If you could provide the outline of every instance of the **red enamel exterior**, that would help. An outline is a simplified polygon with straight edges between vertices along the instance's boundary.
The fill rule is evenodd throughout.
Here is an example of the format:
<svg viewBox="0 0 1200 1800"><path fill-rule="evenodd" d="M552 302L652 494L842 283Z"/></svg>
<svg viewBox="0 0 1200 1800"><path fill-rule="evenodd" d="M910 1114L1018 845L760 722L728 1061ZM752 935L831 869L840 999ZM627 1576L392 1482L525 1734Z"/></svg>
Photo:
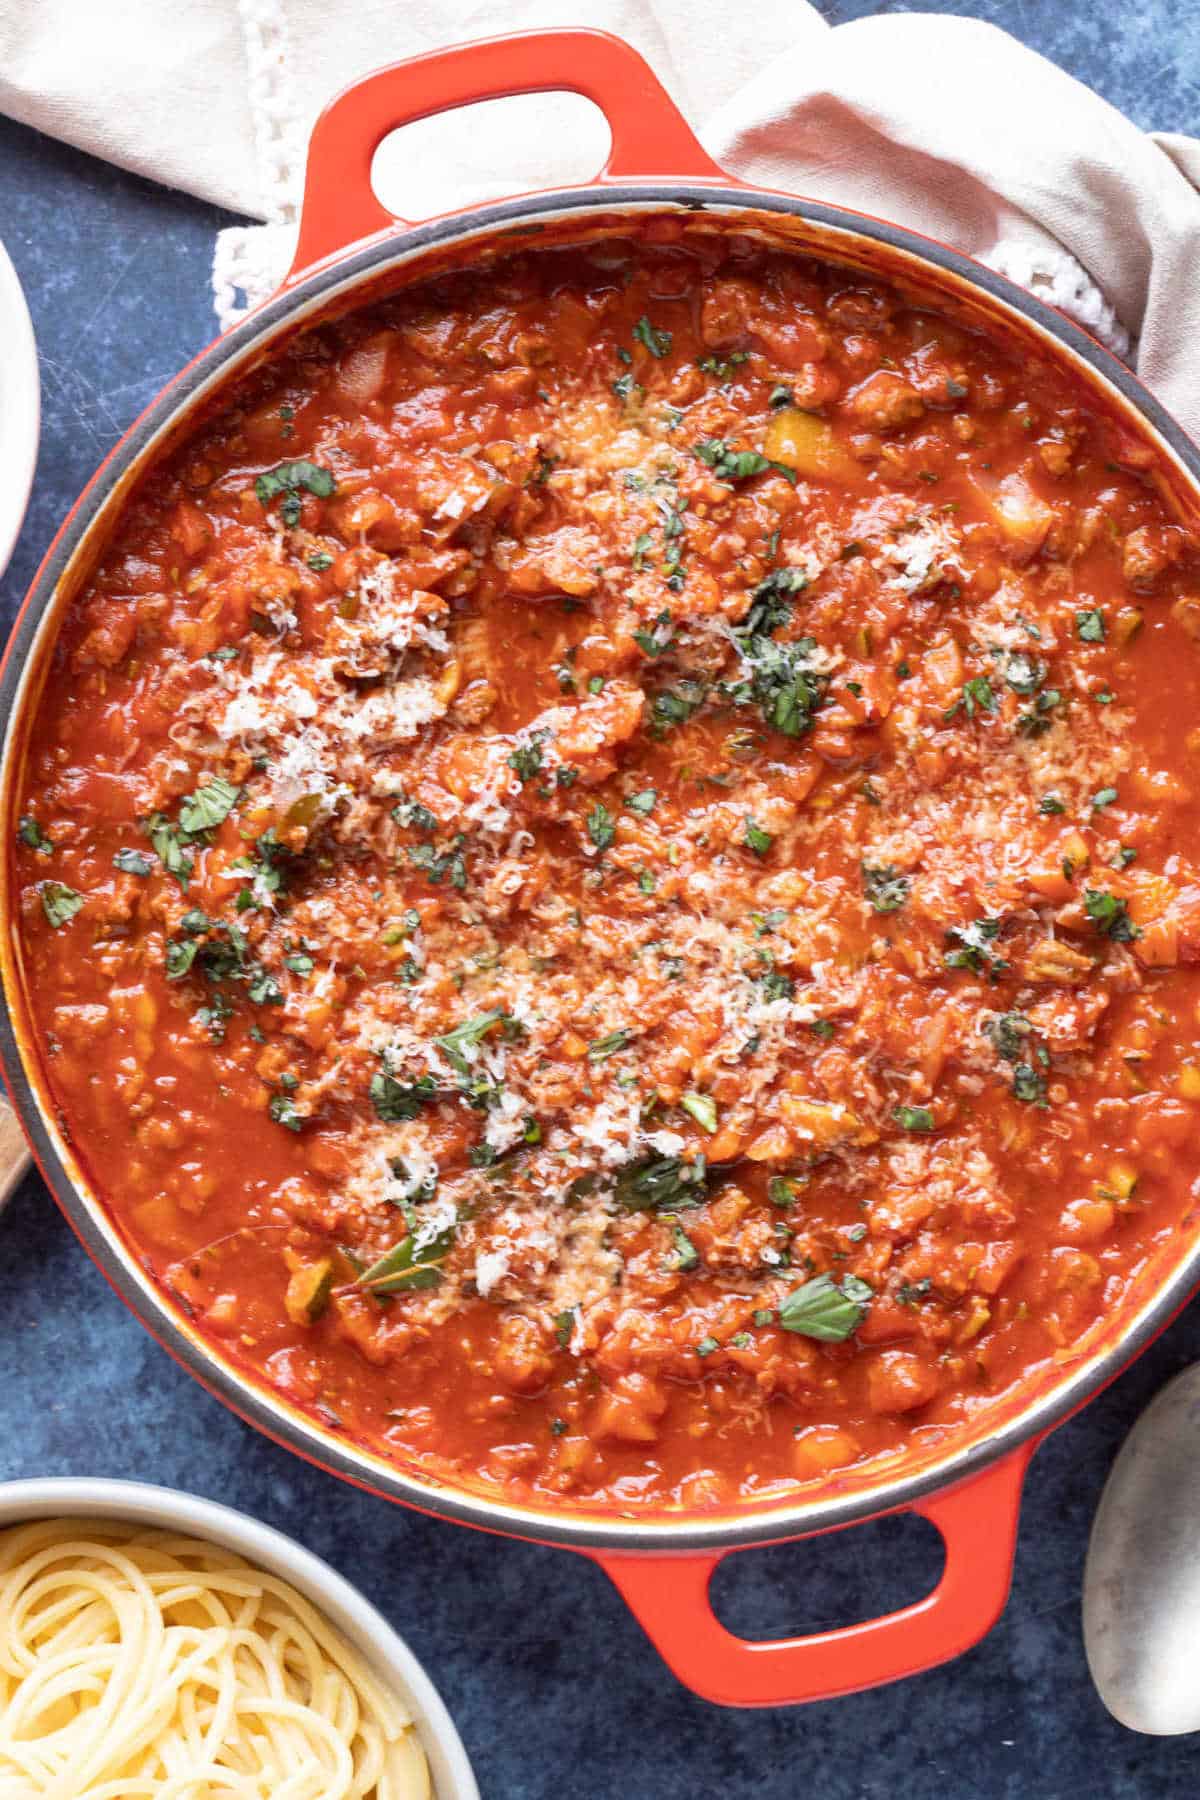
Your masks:
<svg viewBox="0 0 1200 1800"><path fill-rule="evenodd" d="M1039 1437L1034 1436L968 1479L913 1502L911 1509L934 1522L946 1544L944 1576L928 1597L897 1612L834 1631L777 1641L751 1642L734 1636L715 1618L707 1596L712 1573L727 1551L583 1549L607 1572L669 1666L688 1687L713 1702L741 1706L779 1705L832 1697L924 1671L967 1650L988 1631L1005 1605L1010 1583L1023 1478ZM612 129L612 151L595 184L678 181L711 184L716 192L742 189L708 157L641 56L615 37L592 31L546 31L502 37L422 56L379 70L334 99L313 129L296 256L284 287L372 239L387 238L404 228L375 198L371 183L372 159L382 139L399 126L448 109L515 94L568 89L599 105ZM96 1247L84 1244L119 1292L123 1290ZM59 533L61 538L94 489L95 481ZM269 1430L247 1407L247 1421ZM175 1344L158 1338L183 1361Z"/></svg>

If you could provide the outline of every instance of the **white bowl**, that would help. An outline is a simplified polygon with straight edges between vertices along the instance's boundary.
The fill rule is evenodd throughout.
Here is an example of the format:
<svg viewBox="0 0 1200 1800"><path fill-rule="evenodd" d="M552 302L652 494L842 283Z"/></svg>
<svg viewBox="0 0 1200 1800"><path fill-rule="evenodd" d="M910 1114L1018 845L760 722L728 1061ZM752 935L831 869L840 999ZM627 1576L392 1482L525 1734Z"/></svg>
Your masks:
<svg viewBox="0 0 1200 1800"><path fill-rule="evenodd" d="M0 243L0 576L7 566L24 519L37 458L40 418L40 391L37 353L32 325L21 285L8 255Z"/></svg>
<svg viewBox="0 0 1200 1800"><path fill-rule="evenodd" d="M373 1606L327 1564L283 1534L241 1512L188 1493L132 1481L68 1477L0 1482L0 1528L45 1518L98 1518L116 1520L140 1528L175 1530L219 1544L292 1584L322 1612L409 1708L429 1764L436 1800L480 1800L479 1790L458 1732L435 1688L411 1650Z"/></svg>

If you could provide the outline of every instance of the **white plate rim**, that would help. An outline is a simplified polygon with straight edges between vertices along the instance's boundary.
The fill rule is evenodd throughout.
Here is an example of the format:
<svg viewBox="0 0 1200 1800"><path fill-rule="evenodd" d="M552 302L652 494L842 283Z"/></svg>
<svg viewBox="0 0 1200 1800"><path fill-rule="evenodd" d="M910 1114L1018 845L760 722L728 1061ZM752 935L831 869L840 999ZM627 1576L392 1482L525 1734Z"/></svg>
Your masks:
<svg viewBox="0 0 1200 1800"><path fill-rule="evenodd" d="M280 1530L234 1508L185 1491L129 1479L63 1476L0 1481L0 1529L39 1519L76 1517L113 1519L139 1527L174 1530L210 1540L241 1555L292 1584L314 1604L408 1705L429 1764L435 1800L481 1800L480 1791L457 1729L436 1687L411 1648L367 1598L323 1559Z"/></svg>
<svg viewBox="0 0 1200 1800"><path fill-rule="evenodd" d="M0 576L6 570L25 518L37 460L40 429L40 384L37 350L33 326L20 280L5 247L0 241Z"/></svg>

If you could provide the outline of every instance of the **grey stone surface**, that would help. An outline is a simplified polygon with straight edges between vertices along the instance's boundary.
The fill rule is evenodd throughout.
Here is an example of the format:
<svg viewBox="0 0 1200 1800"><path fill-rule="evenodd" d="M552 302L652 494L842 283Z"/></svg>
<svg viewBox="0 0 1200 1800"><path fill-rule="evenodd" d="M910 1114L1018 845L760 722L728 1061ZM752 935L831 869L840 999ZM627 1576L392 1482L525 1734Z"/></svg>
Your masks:
<svg viewBox="0 0 1200 1800"><path fill-rule="evenodd" d="M407 1636L441 1688L475 1757L486 1800L792 1800L904 1795L906 1800L1131 1800L1196 1792L1197 1744L1136 1738L1108 1719L1090 1688L1079 1635L1079 1586L1088 1525L1108 1465L1129 1424L1159 1384L1200 1353L1200 1316L1187 1312L1136 1366L1042 1447L1028 1479L1013 1593L1003 1620L981 1645L954 1664L893 1688L805 1709L739 1713L708 1707L675 1684L599 1570L571 1554L481 1536L387 1506L316 1472L244 1427L175 1366L118 1302L78 1247L36 1177L29 1178L0 1225L0 1478L82 1472L156 1480L230 1501L289 1531L357 1582ZM0 121L0 230L27 288L43 359L45 430L34 500L20 548L0 591L6 621L64 510L118 432L213 330L206 282L215 212ZM1200 130L1200 14L1192 0L1138 0L1119 8L1039 0L981 0L955 9L1002 24L1094 85L1146 127ZM833 1626L902 1604L930 1587L940 1564L930 1529L910 1518L729 1560L714 1585L726 1623L751 1635ZM835 20L900 9L859 0L827 0Z"/></svg>

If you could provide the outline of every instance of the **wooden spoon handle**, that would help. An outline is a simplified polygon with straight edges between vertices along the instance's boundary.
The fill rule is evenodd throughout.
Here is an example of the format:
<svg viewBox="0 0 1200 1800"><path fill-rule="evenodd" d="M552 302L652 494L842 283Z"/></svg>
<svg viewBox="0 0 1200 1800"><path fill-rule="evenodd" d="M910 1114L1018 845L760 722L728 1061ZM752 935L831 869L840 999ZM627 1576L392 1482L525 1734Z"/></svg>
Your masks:
<svg viewBox="0 0 1200 1800"><path fill-rule="evenodd" d="M12 1193L30 1167L32 1160L24 1133L12 1108L2 1090L0 1090L0 1207L6 1204Z"/></svg>

